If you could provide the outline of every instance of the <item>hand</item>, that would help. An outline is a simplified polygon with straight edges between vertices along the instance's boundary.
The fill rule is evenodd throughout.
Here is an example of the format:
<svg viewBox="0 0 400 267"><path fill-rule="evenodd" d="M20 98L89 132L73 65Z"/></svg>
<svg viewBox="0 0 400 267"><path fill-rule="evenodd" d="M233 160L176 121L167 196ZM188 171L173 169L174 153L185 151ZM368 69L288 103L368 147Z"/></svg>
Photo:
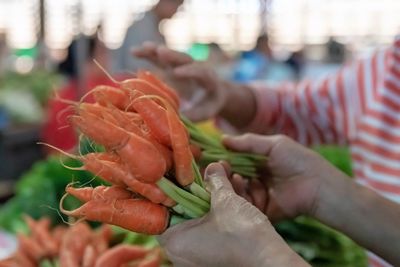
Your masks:
<svg viewBox="0 0 400 267"><path fill-rule="evenodd" d="M228 137L224 138L225 145L229 148L238 151L255 153L265 155L268 157L265 168L265 172L259 180L254 180L249 182L238 175L234 175L231 181L236 192L250 201L268 216L271 221L275 222L285 218L292 218L302 214L308 214L312 216L318 202L320 188L329 174L329 178L344 176L343 174L314 152L306 148L287 137L281 135L271 136L263 136L252 134L246 134L238 137Z"/></svg>
<svg viewBox="0 0 400 267"><path fill-rule="evenodd" d="M198 267L203 266L211 267L216 266L245 266L250 267L255 266L259 267L266 266L276 267L283 266L308 266L301 258L288 247L281 237L277 234L266 216L243 198L235 194L228 180L221 164L210 164L206 170L205 178L208 184L211 195L211 210L206 216L177 225L167 230L159 239L161 244L165 249L168 256L175 266L194 266Z"/></svg>
<svg viewBox="0 0 400 267"><path fill-rule="evenodd" d="M204 63L193 61L191 57L186 54L175 51L163 46L158 46L153 43L144 43L142 47L135 49L133 53L136 57L147 59L163 70L161 76L169 84L178 91L181 99L189 101L188 103L183 103L183 108L182 112L190 119L194 121L198 121L208 119L216 116L221 112L226 102L226 90L222 87L224 86L210 66L208 66Z"/></svg>

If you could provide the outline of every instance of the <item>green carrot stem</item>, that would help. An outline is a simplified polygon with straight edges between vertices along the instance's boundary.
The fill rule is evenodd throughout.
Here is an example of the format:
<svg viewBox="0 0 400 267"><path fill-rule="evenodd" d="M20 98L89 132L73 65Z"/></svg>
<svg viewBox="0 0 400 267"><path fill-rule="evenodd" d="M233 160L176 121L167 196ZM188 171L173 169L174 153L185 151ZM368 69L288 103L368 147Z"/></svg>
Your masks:
<svg viewBox="0 0 400 267"><path fill-rule="evenodd" d="M175 201L180 204L187 209L192 211L197 216L195 217L200 217L206 213L207 213L210 207L210 204L206 202L186 191L178 187L170 181L164 177L158 181L157 184L164 192L166 194Z"/></svg>
<svg viewBox="0 0 400 267"><path fill-rule="evenodd" d="M209 193L202 187L199 185L195 183L191 183L193 184L190 184L188 189L196 196L209 203L211 199L211 197Z"/></svg>
<svg viewBox="0 0 400 267"><path fill-rule="evenodd" d="M170 226L174 226L175 225L183 222L187 220L186 219L180 216L174 215L172 215L170 219Z"/></svg>
<svg viewBox="0 0 400 267"><path fill-rule="evenodd" d="M192 194L177 186L169 180L163 177L160 181L162 181L162 183L166 184L177 194L191 202L192 202L203 208L207 211L209 210L210 206L209 202L207 202Z"/></svg>
<svg viewBox="0 0 400 267"><path fill-rule="evenodd" d="M194 159L192 162L192 167L194 171L195 179L195 183L196 183L202 187L203 188L204 188L204 184L203 179L201 175L198 167Z"/></svg>
<svg viewBox="0 0 400 267"><path fill-rule="evenodd" d="M181 204L176 204L178 205L175 205L172 209L177 213L181 215L183 215L184 211L184 210Z"/></svg>

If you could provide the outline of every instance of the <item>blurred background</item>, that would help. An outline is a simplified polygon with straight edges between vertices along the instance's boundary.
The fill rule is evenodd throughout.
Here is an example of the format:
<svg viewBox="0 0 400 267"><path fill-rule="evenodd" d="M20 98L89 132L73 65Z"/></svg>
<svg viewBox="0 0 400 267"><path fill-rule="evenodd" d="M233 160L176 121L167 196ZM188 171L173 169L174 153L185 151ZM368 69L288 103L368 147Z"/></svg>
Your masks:
<svg viewBox="0 0 400 267"><path fill-rule="evenodd" d="M356 0L186 0L140 0L0 0L0 160L2 164L0 170L1 196L9 194L14 181L37 160L42 158L48 153L35 144L40 139L68 150L77 142L71 137L58 136L63 127L56 115L64 107L51 102L55 94L67 99L76 100L95 85L110 82L92 60L94 58L116 77L125 77L139 68L153 68L148 64L132 58L129 54L130 48L148 40L158 43L165 43L168 47L186 52L195 59L207 61L224 78L240 82L263 79L272 82L296 80L306 77L315 78L331 73L347 60L370 53L375 49L389 44L400 29L400 1L392 0L368 1Z"/></svg>
<svg viewBox="0 0 400 267"><path fill-rule="evenodd" d="M395 35L400 33L400 0L181 0L0 0L0 227L15 234L23 225L20 214L27 213L34 217L49 216L55 222L61 223L60 218L54 209L72 176L77 181L92 181L93 175L64 168L58 157L51 156L52 151L36 144L41 140L69 152L81 141L73 130L68 127L68 104L58 99L76 101L96 85L113 83L93 61L94 59L118 80L131 77L136 70L154 68L149 63L133 58L130 54L131 48L150 41L187 53L196 60L205 61L223 78L237 82L248 82L254 80L263 80L272 83L298 80L304 78L316 79L333 72L347 61L360 56L366 56L374 51L391 43ZM297 252L315 266L366 266L366 259L363 251L348 239L317 223L299 218L296 222L280 225L279 231ZM330 149L318 151L338 167L351 176L350 158L347 150ZM63 159L68 166L80 166L79 162L69 159ZM7 254L0 241L0 258Z"/></svg>

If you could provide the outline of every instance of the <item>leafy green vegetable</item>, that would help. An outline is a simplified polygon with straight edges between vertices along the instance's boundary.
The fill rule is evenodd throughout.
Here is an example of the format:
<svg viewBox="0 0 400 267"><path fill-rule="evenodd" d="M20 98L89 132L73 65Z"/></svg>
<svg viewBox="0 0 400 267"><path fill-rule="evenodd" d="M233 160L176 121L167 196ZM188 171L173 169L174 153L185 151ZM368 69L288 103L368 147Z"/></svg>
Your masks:
<svg viewBox="0 0 400 267"><path fill-rule="evenodd" d="M68 219L57 212L58 208L59 200L64 193L66 185L73 180L81 184L89 182L92 186L100 185L99 179L94 179L92 174L84 171L73 171L66 168L60 163L59 156L53 156L45 160L35 163L31 170L24 174L16 185L15 192L15 196L0 208L0 227L12 232L26 231L26 228L21 217L22 214L28 214L36 219L46 216L52 219L53 223L61 223L63 218L65 220ZM66 209L78 207L79 202L69 197L64 206ZM73 167L77 167L81 165L77 160L69 159L64 159L64 164Z"/></svg>
<svg viewBox="0 0 400 267"><path fill-rule="evenodd" d="M282 222L275 226L277 231L288 243L292 248L311 264L318 267L336 266L347 267L363 267L367 266L367 258L364 250L357 245L350 239L342 234L320 223L313 219L305 217L299 217L294 220Z"/></svg>

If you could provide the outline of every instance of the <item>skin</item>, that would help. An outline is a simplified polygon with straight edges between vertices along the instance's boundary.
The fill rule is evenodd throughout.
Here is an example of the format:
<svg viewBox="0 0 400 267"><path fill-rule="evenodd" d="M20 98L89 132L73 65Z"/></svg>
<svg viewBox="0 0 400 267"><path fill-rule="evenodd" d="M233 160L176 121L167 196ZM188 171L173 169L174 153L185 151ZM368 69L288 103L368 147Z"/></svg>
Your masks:
<svg viewBox="0 0 400 267"><path fill-rule="evenodd" d="M191 104L190 107L183 111L191 120L198 121L204 120L218 116L222 117L238 128L243 128L249 123L256 113L256 100L251 90L245 85L240 85L219 79L215 71L206 63L193 61L190 56L167 48L161 45L156 45L150 42L146 42L142 47L136 48L132 51L134 56L145 59L153 63L158 69L158 74L176 89L181 97L185 98L189 98L196 92L201 92L202 96L201 100ZM241 108L237 110L237 103L240 103Z"/></svg>
<svg viewBox="0 0 400 267"><path fill-rule="evenodd" d="M242 266L251 267L261 267L308 266L284 241L276 232L269 220L262 212L243 198L235 194L222 165L216 163L210 165L206 171L205 177L208 188L211 193L211 210L207 215L201 218L184 222L169 229L158 239L165 248L168 257L176 267L206 266L210 267L225 266L238 267Z"/></svg>
<svg viewBox="0 0 400 267"><path fill-rule="evenodd" d="M248 199L267 215L271 220L275 221L285 218L292 218L301 214L307 214L336 229L346 234L359 244L380 256L395 266L400 266L400 232L399 228L400 222L400 206L393 202L381 196L373 190L355 183L351 179L331 165L317 154L284 136L264 136L248 134L238 137L227 137L223 140L228 147L235 150L266 155L268 159L265 167L268 171L261 179L262 186L247 184L239 175L232 178L233 188Z"/></svg>

